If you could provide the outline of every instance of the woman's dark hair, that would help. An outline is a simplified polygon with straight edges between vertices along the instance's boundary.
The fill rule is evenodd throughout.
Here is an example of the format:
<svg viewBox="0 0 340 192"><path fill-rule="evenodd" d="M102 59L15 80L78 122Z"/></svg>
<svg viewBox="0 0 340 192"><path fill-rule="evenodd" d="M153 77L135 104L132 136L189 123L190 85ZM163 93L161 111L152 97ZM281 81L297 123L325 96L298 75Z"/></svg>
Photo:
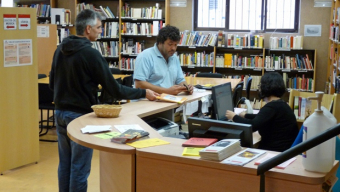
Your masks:
<svg viewBox="0 0 340 192"><path fill-rule="evenodd" d="M261 79L261 83L259 93L260 98L263 99L263 98L271 96L282 97L285 92L286 92L286 88L284 83L283 78L278 72L268 72L263 75Z"/></svg>
<svg viewBox="0 0 340 192"><path fill-rule="evenodd" d="M173 40L171 41L176 41L176 42L180 41L181 38L180 33L178 28L173 26L168 25L159 30L159 33L157 37L157 46L159 43L163 43L162 44L168 39Z"/></svg>

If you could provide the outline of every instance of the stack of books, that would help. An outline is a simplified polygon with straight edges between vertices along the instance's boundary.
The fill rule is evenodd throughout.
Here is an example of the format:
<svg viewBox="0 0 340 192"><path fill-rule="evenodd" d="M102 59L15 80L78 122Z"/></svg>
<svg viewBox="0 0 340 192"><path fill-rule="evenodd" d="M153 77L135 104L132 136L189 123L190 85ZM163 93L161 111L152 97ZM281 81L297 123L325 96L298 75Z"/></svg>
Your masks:
<svg viewBox="0 0 340 192"><path fill-rule="evenodd" d="M127 130L116 137L113 137L111 140L112 142L117 143L123 144L133 142L138 139L149 135L150 134L146 131L142 130L129 129Z"/></svg>
<svg viewBox="0 0 340 192"><path fill-rule="evenodd" d="M199 152L201 159L210 160L220 161L242 150L239 139L223 139L205 148L200 151Z"/></svg>

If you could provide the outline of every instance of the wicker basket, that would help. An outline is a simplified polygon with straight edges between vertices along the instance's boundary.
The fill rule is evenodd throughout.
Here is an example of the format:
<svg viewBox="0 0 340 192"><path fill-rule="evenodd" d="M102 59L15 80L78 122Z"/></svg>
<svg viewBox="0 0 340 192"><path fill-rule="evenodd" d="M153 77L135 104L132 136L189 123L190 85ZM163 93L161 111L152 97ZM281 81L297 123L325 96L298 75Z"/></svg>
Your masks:
<svg viewBox="0 0 340 192"><path fill-rule="evenodd" d="M120 112L122 108L122 106L120 105L93 105L91 108L94 110L95 114L99 117L109 118L118 117Z"/></svg>

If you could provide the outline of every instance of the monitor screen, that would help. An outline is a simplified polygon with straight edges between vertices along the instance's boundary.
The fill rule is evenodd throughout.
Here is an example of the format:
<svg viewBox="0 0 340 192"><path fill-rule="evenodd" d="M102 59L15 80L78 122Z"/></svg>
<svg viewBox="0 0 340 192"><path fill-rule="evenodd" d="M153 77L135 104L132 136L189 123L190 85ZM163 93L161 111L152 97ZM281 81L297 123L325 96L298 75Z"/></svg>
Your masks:
<svg viewBox="0 0 340 192"><path fill-rule="evenodd" d="M212 96L214 113L215 119L220 120L227 120L226 116L225 118L226 110L229 110L234 111L233 106L232 94L231 83L229 82L224 84L223 84L212 87Z"/></svg>
<svg viewBox="0 0 340 192"><path fill-rule="evenodd" d="M216 138L220 140L223 139L240 139L242 147L253 147L253 135L252 126L249 124L244 124L225 121L221 121L212 119L206 119L194 117L188 117L188 125L189 137L197 137L212 138Z"/></svg>

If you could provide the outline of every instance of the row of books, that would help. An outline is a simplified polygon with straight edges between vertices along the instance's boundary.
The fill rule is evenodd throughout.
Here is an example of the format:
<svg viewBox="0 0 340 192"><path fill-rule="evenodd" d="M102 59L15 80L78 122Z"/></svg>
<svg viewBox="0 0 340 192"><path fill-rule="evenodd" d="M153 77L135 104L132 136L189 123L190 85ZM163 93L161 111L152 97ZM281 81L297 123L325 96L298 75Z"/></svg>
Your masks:
<svg viewBox="0 0 340 192"><path fill-rule="evenodd" d="M121 53L124 54L132 54L136 55L142 52L145 48L145 44L144 40L141 42L134 42L134 39L127 39L127 42L123 37L122 39L122 48Z"/></svg>
<svg viewBox="0 0 340 192"><path fill-rule="evenodd" d="M134 69L136 58L124 58L124 57L118 62L120 62L119 67L120 70L133 71Z"/></svg>
<svg viewBox="0 0 340 192"><path fill-rule="evenodd" d="M340 9L339 6L335 12L335 6L333 9L333 23L339 23L340 17Z"/></svg>
<svg viewBox="0 0 340 192"><path fill-rule="evenodd" d="M77 14L83 10L85 9L89 9L93 10L97 12L101 15L101 19L104 20L108 18L115 18L114 14L112 12L109 7L103 8L102 6L96 7L92 4L87 4L83 2L84 3L81 3L77 4L77 9L76 7L77 13Z"/></svg>
<svg viewBox="0 0 340 192"><path fill-rule="evenodd" d="M50 9L51 9L50 5L44 4L33 4L29 5L23 4L17 4L17 7L23 7L36 8L37 17L50 17L51 13L50 15Z"/></svg>
<svg viewBox="0 0 340 192"><path fill-rule="evenodd" d="M335 74L334 83L335 93L340 93L340 76L336 76Z"/></svg>
<svg viewBox="0 0 340 192"><path fill-rule="evenodd" d="M92 47L100 52L103 57L118 57L118 49L119 43L118 41L114 41L106 42L94 41L96 42L92 42Z"/></svg>
<svg viewBox="0 0 340 192"><path fill-rule="evenodd" d="M68 37L70 34L70 30L67 28L58 28L57 31L57 41L58 45L62 42L64 38Z"/></svg>
<svg viewBox="0 0 340 192"><path fill-rule="evenodd" d="M104 14L106 18L115 18L115 16L112 12L108 6L105 8L101 6L99 6L101 10Z"/></svg>
<svg viewBox="0 0 340 192"><path fill-rule="evenodd" d="M216 67L225 68L263 68L263 60L261 56L250 56L248 57L244 56L240 56L236 54L235 55L227 53L223 55L217 55L216 60Z"/></svg>
<svg viewBox="0 0 340 192"><path fill-rule="evenodd" d="M296 54L296 56L284 56L286 55L278 56L274 54L273 54L270 56L266 56L265 59L265 68L268 69L289 69L298 70L314 70L312 62L309 58L308 54L304 55L300 55Z"/></svg>
<svg viewBox="0 0 340 192"><path fill-rule="evenodd" d="M339 26L335 26L334 24L331 24L330 29L330 33L329 38L333 40L334 41L338 42L340 37L339 36Z"/></svg>
<svg viewBox="0 0 340 192"><path fill-rule="evenodd" d="M311 100L309 100L306 98L299 96L295 96L294 99L294 113L296 117L296 119L299 119L304 120L308 117L313 113L311 110Z"/></svg>
<svg viewBox="0 0 340 192"><path fill-rule="evenodd" d="M162 19L162 9L155 8L155 6L147 8L148 7L142 8L131 8L131 14L130 18L137 19ZM124 16L125 18L129 18L129 16Z"/></svg>
<svg viewBox="0 0 340 192"><path fill-rule="evenodd" d="M103 38L118 38L119 36L119 23L117 22L105 22L104 21L103 28L101 36Z"/></svg>
<svg viewBox="0 0 340 192"><path fill-rule="evenodd" d="M180 32L181 38L181 39L178 45L181 46L214 46L216 45L217 37L217 33L215 33L203 34L202 32L198 32L186 30L182 32Z"/></svg>
<svg viewBox="0 0 340 192"><path fill-rule="evenodd" d="M303 36L287 36L285 37L270 37L270 49L303 49Z"/></svg>
<svg viewBox="0 0 340 192"><path fill-rule="evenodd" d="M122 6L121 11L121 16L127 18L135 18L154 19L161 19L162 17L162 9L159 8L159 4L157 2L156 5L151 7L137 8L131 8L129 4L127 3L126 3Z"/></svg>
<svg viewBox="0 0 340 192"><path fill-rule="evenodd" d="M163 22L161 21L154 21L151 23L140 23L122 22L121 31L123 36L124 35L142 35L153 36L157 36L159 31L163 26Z"/></svg>
<svg viewBox="0 0 340 192"><path fill-rule="evenodd" d="M299 76L289 78L287 73L283 73L283 80L285 83L287 89L297 89L297 90L313 92L313 81L315 81L311 78L306 78L304 74L303 73L302 77L297 77Z"/></svg>
<svg viewBox="0 0 340 192"><path fill-rule="evenodd" d="M264 39L263 35L257 35L247 34L243 36L241 36L234 34L227 34L227 46L230 47L234 47L255 48L263 48L264 43Z"/></svg>
<svg viewBox="0 0 340 192"><path fill-rule="evenodd" d="M260 76L252 75L251 78L252 76L252 80L250 89L253 90L257 90L258 88L258 86L260 83L262 76ZM243 79L244 85L243 89L245 90L247 85L248 79L251 76L247 75L243 75L242 74L241 79Z"/></svg>
<svg viewBox="0 0 340 192"><path fill-rule="evenodd" d="M201 52L196 52L194 53L182 53L178 55L177 55L180 61L181 66L188 66L205 67L213 67L214 65L214 52L209 53Z"/></svg>

